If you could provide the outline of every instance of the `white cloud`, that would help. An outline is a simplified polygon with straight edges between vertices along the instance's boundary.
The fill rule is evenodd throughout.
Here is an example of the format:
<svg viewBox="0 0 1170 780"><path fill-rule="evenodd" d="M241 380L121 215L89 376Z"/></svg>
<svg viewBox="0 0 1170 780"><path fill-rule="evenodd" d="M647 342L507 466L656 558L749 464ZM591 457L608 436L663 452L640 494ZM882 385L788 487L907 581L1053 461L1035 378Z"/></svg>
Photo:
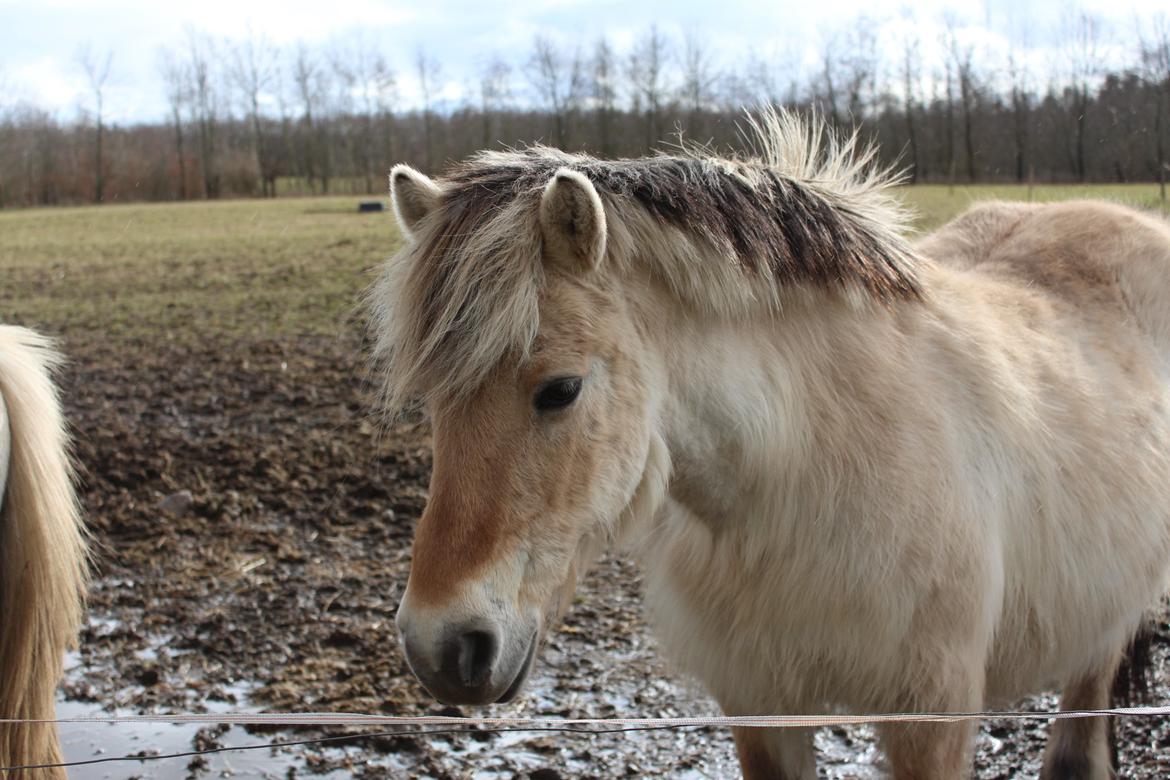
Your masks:
<svg viewBox="0 0 1170 780"><path fill-rule="evenodd" d="M721 67L742 67L750 50L787 78L817 71L823 46L832 31L851 25L864 12L877 28L883 58L891 68L901 54L897 37L911 31L919 34L926 62L941 62L945 12L952 16L979 59L1001 62L1013 40L1028 36L1025 58L1036 71L1047 75L1059 60L1059 28L1073 7L1064 3L1021 3L1017 0L986 0L981 5L953 0L908 6L906 0L819 0L815 3L777 2L773 0L704 1L652 0L632 5L625 0L501 0L495 2L343 0L210 0L164 3L145 0L0 0L0 70L11 85L50 109L69 115L85 104L84 83L73 59L78 46L89 41L96 51L114 51L110 96L111 114L121 122L162 117L165 108L157 61L159 47L181 47L188 27L203 30L219 39L242 39L252 31L287 49L295 40L317 45L345 45L358 35L384 52L397 72L399 93L406 106L419 104L413 61L422 46L443 65L439 100L458 104L478 80L480 68L493 56L501 56L513 66L513 86L518 96L528 93L524 69L533 38L538 32L551 33L565 46L589 53L597 37L605 33L622 58L652 22L678 42L688 30L701 37ZM1116 64L1132 54L1136 20L1162 9L1164 0L1083 0L1084 8L1110 21L1108 54Z"/></svg>
<svg viewBox="0 0 1170 780"><path fill-rule="evenodd" d="M77 108L84 105L84 84L78 74L70 67L62 67L63 63L51 56L42 56L33 61L7 66L6 71L12 83L18 86L20 98L54 111Z"/></svg>
<svg viewBox="0 0 1170 780"><path fill-rule="evenodd" d="M376 29L408 24L417 18L417 12L391 4L368 0L346 0L328 3L308 0L263 0L244 3L231 0L210 0L186 8L181 21L217 35L232 38L245 38L250 29L262 34L279 44L293 43L299 40L320 41L340 32L355 29Z"/></svg>

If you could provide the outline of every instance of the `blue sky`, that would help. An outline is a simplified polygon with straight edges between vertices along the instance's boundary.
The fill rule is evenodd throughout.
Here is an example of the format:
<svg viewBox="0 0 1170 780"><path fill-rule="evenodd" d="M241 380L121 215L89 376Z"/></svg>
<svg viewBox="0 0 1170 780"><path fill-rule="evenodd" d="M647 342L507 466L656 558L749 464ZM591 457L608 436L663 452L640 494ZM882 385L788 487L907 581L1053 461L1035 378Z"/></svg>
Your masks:
<svg viewBox="0 0 1170 780"><path fill-rule="evenodd" d="M96 52L114 52L107 105L115 122L161 119L165 106L158 64L160 49L181 47L187 28L199 29L221 40L243 40L251 31L283 47L302 41L310 45L343 47L360 38L382 51L396 71L401 104L408 106L418 100L412 62L421 46L442 64L442 94L449 105L458 102L486 61L497 55L514 65L513 82L519 94L526 87L522 66L536 33L551 35L565 47L588 46L600 35L607 35L621 54L652 23L678 41L687 33L701 37L722 67L741 67L751 49L768 59L811 71L825 38L865 13L881 31L888 59L897 58L892 36L911 28L923 38L927 56L941 45L944 14L949 14L989 60L1026 30L1029 59L1037 71L1059 67L1058 37L1062 26L1081 7L1105 22L1110 59L1125 59L1136 47L1138 23L1165 8L1165 0L1084 0L1080 3L1027 0L987 0L982 3L962 2L910 3L905 0L824 0L795 2L654 0L636 4L621 0L544 0L524 3L517 0L382 2L378 0L258 0L205 0L195 3L136 0L39 0L35 2L0 0L0 104L22 98L69 118L90 103L76 58L78 47L88 43Z"/></svg>

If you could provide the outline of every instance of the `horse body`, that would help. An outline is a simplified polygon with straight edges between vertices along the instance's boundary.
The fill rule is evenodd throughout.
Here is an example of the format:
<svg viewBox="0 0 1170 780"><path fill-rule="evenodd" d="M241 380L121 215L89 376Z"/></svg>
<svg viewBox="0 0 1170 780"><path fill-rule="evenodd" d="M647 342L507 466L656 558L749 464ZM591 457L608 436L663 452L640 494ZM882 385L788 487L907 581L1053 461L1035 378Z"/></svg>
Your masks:
<svg viewBox="0 0 1170 780"><path fill-rule="evenodd" d="M709 633L712 646L742 638L748 648L796 672L787 701L751 702L752 711L811 707L825 700L824 665L839 655L843 672L830 689L856 707L916 708L917 681L895 684L928 631L953 644L957 624L971 624L971 648L986 660L988 697L1001 702L1103 665L1133 632L1142 611L1161 593L1170 546L1167 511L1170 441L1165 372L1170 343L1141 326L1161 314L1133 311L1117 280L1102 292L1044 287L1025 266L1001 272L958 268L945 260L921 269L926 301L905 311L861 310L830 297L793 301L780 317L745 333L744 326L675 323L660 329L670 364L666 443L673 468L669 507L643 552L663 632L682 655L711 659L704 680L760 665L730 663L694 638ZM1047 230L1052 221L1107 218L1170 244L1162 227L1101 203L1021 209L1017 217ZM769 685L731 685L768 698L776 695ZM869 692L908 689L901 703ZM1170 257L1163 256L1166 297L1170 309ZM1076 249L1056 248L1075 265Z"/></svg>
<svg viewBox="0 0 1170 780"><path fill-rule="evenodd" d="M86 577L86 548L67 450L66 428L49 372L60 361L47 340L23 328L0 326L0 719L33 720L54 718L55 689L62 675L63 653L76 643L82 616L82 601ZM0 767L60 762L61 756L54 724L0 724ZM8 772L7 777L65 777L64 769Z"/></svg>
<svg viewBox="0 0 1170 780"><path fill-rule="evenodd" d="M513 696L531 665L535 644L601 541L623 540L644 564L650 609L665 649L733 714L851 711L973 711L1059 683L1064 707L1103 707L1123 649L1165 588L1170 557L1170 229L1153 219L1107 204L980 207L911 248L897 236L897 215L840 151L816 168L805 132L775 116L763 135L769 164L674 160L608 164L549 152L484 158L441 183L398 169L393 178L396 209L412 240L377 294L391 393L426 396L435 424L435 470L399 620L409 661L429 689L445 700L480 703ZM931 724L883 728L892 768L902 777L955 777L969 773L972 726ZM745 774L762 777L816 776L808 733L741 730L735 733ZM1046 777L1109 775L1103 723L1062 721L1054 726L1045 763Z"/></svg>
<svg viewBox="0 0 1170 780"><path fill-rule="evenodd" d="M673 468L670 498L642 552L655 626L669 654L708 685L727 710L740 714L826 711L968 711L1011 701L1040 689L1096 676L1109 683L1121 650L1165 588L1170 549L1170 423L1166 371L1170 342L1156 326L1170 309L1170 236L1164 226L1102 203L1034 208L993 207L1047 244L1037 248L1027 236L984 250L981 261L966 268L943 254L962 222L923 242L924 268L925 303L905 311L860 310L831 297L793 302L779 319L745 334L743 326L677 325L660 329L670 360L666 443ZM1094 249L1080 232L1060 231L1070 220L1097 236L1114 230L1135 246L1130 258L1109 252L1109 273L1096 273ZM1080 273L1052 281L1037 264L1045 248ZM1159 276L1165 300L1146 303L1124 291L1137 280L1144 286Z"/></svg>

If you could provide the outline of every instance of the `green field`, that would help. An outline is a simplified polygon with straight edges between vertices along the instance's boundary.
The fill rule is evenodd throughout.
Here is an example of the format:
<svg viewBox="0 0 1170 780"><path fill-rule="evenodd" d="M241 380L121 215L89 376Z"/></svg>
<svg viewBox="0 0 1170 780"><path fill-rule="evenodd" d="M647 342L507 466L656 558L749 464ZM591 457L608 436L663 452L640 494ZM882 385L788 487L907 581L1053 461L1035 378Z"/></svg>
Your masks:
<svg viewBox="0 0 1170 780"><path fill-rule="evenodd" d="M356 197L336 197L38 209L0 213L0 321L42 325L55 332L79 335L99 330L111 336L136 335L146 326L156 336L172 337L197 332L212 337L336 334L356 315L360 292L370 282L372 270L396 249L400 238L390 213L358 214Z"/></svg>
<svg viewBox="0 0 1170 780"><path fill-rule="evenodd" d="M0 321L25 323L70 336L150 336L174 338L198 334L204 338L252 336L334 335L354 326L360 314L360 293L371 281L372 270L398 246L400 239L391 213L358 214L356 196L40 209L0 212ZM945 221L973 201L994 198L1028 199L1029 188L1008 186L916 186L898 190L919 215L917 227L925 231ZM1035 201L1101 197L1157 208L1157 185L1108 185L1087 187L1039 186L1030 194Z"/></svg>

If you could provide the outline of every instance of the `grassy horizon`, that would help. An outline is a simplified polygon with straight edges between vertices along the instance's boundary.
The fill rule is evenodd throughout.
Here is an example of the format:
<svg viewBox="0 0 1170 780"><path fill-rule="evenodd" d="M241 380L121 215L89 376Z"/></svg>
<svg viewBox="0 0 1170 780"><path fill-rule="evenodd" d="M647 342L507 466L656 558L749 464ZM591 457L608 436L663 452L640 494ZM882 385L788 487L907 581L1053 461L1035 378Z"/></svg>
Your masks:
<svg viewBox="0 0 1170 780"><path fill-rule="evenodd" d="M67 337L236 338L243 336L338 336L360 327L362 293L373 280L373 270L396 250L401 241L391 213L358 214L357 204L370 196L336 196L38 208L0 213L0 321L21 323ZM974 201L992 198L1028 200L1027 185L918 185L897 188L896 193L916 211L915 227L925 232L954 216ZM1034 201L1100 197L1153 209L1159 206L1157 184L1132 185L1037 185L1029 191Z"/></svg>
<svg viewBox="0 0 1170 780"><path fill-rule="evenodd" d="M146 329L166 337L180 337L197 330L209 337L300 335L338 335L348 328L375 267L398 247L400 237L390 213L358 214L359 197L335 196L318 198L219 201L32 209L0 214L0 321L21 322L62 334L138 336Z"/></svg>
<svg viewBox="0 0 1170 780"><path fill-rule="evenodd" d="M1104 199L1152 211L1165 213L1165 207L1160 200L1159 185L1155 183L1134 184L1047 184L1043 185L1011 184L927 184L900 186L894 190L916 213L915 227L923 231L928 231L941 225L975 202L998 199L1015 201L1046 202L1087 199Z"/></svg>

